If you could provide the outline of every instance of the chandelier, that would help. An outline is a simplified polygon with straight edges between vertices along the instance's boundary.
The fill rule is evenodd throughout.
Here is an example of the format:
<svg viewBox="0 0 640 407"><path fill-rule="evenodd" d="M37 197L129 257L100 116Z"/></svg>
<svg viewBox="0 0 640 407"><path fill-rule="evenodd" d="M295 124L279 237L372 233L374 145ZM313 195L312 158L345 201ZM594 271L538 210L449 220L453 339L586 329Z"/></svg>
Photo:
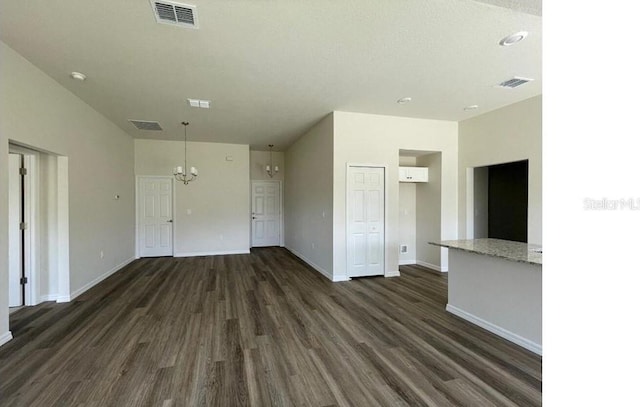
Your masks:
<svg viewBox="0 0 640 407"><path fill-rule="evenodd" d="M279 169L277 163L274 167L273 162L272 148L275 146L273 144L269 144L270 152L270 163L266 165L265 169L269 177L271 178L275 175L274 174L278 173Z"/></svg>
<svg viewBox="0 0 640 407"><path fill-rule="evenodd" d="M189 124L189 122L184 122L180 123L184 126L184 166L178 166L174 168L173 173L175 177L178 181L183 182L185 186L190 182L196 179L198 172L196 168L192 166L189 170L189 172L187 175L187 127Z"/></svg>

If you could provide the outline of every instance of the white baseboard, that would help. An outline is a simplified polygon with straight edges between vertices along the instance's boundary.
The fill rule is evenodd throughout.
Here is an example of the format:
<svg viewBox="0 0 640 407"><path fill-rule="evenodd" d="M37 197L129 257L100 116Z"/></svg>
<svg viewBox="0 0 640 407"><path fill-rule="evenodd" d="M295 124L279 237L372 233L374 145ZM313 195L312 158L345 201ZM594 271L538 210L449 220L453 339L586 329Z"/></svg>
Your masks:
<svg viewBox="0 0 640 407"><path fill-rule="evenodd" d="M399 265L412 265L417 264L416 260L414 259L410 259L412 260L401 260L399 261Z"/></svg>
<svg viewBox="0 0 640 407"><path fill-rule="evenodd" d="M11 331L8 331L1 335L0 336L0 346L4 345L5 344L10 341L13 337Z"/></svg>
<svg viewBox="0 0 640 407"><path fill-rule="evenodd" d="M44 295L40 296L38 304L43 302L52 301L57 301L59 297L57 294L47 294L49 295Z"/></svg>
<svg viewBox="0 0 640 407"><path fill-rule="evenodd" d="M351 278L347 276L341 275L343 276L335 276L332 278L332 282L338 282L351 281Z"/></svg>
<svg viewBox="0 0 640 407"><path fill-rule="evenodd" d="M241 250L220 251L208 252L187 252L175 253L173 257L191 257L208 256L225 255L246 254L250 254L250 250L246 249Z"/></svg>
<svg viewBox="0 0 640 407"><path fill-rule="evenodd" d="M76 290L72 292L70 296L57 296L55 300L59 303L64 302L69 302L96 285L113 274L121 269L136 259L132 256L131 258L114 267L93 280Z"/></svg>
<svg viewBox="0 0 640 407"><path fill-rule="evenodd" d="M448 272L448 267L445 267L443 268L440 266L426 262L418 260L415 264L441 272Z"/></svg>
<svg viewBox="0 0 640 407"><path fill-rule="evenodd" d="M450 304L447 303L446 310L451 313L476 325L481 327L493 333L518 345L539 355L542 355L542 345L534 342L494 324L467 312Z"/></svg>
<svg viewBox="0 0 640 407"><path fill-rule="evenodd" d="M335 281L330 273L319 266L315 264L309 260L304 256L298 252L288 247L284 247L289 251L309 265L325 277L331 281L335 282L340 281L349 281L348 277L343 277L346 279L336 279ZM339 278L340 276L335 277Z"/></svg>
<svg viewBox="0 0 640 407"><path fill-rule="evenodd" d="M391 272L386 272L384 275L384 277L398 277L400 276L400 272L398 271L389 271ZM412 263L410 264L414 264L416 263Z"/></svg>

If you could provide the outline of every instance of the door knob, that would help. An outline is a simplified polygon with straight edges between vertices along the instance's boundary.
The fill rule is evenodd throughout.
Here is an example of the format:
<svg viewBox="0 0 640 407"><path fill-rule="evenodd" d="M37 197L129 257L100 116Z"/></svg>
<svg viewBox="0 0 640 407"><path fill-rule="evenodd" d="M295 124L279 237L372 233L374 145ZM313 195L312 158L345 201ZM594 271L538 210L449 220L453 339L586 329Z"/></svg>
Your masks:
<svg viewBox="0 0 640 407"><path fill-rule="evenodd" d="M171 219L166 221L169 223L172 223L174 221Z"/></svg>

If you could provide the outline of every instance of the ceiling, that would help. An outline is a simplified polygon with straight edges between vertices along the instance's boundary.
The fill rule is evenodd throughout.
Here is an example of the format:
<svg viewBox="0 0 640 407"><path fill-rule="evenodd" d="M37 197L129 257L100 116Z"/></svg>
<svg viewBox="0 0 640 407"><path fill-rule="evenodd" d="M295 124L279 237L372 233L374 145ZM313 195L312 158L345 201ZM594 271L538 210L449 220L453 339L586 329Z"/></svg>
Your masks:
<svg viewBox="0 0 640 407"><path fill-rule="evenodd" d="M180 123L189 120L189 140L249 144L252 149L266 149L267 144L275 144L274 150L283 150L320 119L333 110L458 121L541 94L541 1L495 0L477 1L465 0L181 0L197 7L199 30L156 23L149 0L69 0L53 2L49 0L11 1L1 0L0 39L135 138L179 140L184 136ZM127 119L158 120L164 131L138 131ZM530 32L524 41L506 48L498 45L501 38L518 31ZM494 86L515 75L535 80L513 90ZM212 100L211 109L189 108L186 98ZM74 81L69 75L74 70L88 75L85 82ZM397 104L397 99L411 97L411 103ZM480 105L475 111L464 111L468 105Z"/></svg>

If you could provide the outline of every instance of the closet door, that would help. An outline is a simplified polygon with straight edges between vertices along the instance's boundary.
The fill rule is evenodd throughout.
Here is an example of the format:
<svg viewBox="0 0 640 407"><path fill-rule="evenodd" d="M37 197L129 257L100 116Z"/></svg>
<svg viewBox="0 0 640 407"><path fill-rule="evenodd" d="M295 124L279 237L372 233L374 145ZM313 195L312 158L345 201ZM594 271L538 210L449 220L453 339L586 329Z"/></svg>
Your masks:
<svg viewBox="0 0 640 407"><path fill-rule="evenodd" d="M380 275L384 275L384 253L385 223L384 212L385 180L384 167L349 167L348 176L348 206L347 221L348 225L347 270L347 276L354 277Z"/></svg>

